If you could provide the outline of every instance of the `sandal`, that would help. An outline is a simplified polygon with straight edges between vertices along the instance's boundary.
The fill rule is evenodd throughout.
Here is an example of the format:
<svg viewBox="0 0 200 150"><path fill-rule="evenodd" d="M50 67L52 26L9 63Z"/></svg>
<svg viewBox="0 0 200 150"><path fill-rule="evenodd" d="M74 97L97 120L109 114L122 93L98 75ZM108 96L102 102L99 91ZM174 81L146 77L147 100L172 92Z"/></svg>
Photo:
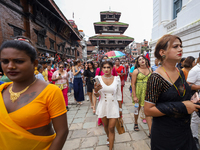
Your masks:
<svg viewBox="0 0 200 150"><path fill-rule="evenodd" d="M139 131L138 124L135 124L134 127L134 131Z"/></svg>
<svg viewBox="0 0 200 150"><path fill-rule="evenodd" d="M93 115L95 115L96 110L94 108L93 111Z"/></svg>

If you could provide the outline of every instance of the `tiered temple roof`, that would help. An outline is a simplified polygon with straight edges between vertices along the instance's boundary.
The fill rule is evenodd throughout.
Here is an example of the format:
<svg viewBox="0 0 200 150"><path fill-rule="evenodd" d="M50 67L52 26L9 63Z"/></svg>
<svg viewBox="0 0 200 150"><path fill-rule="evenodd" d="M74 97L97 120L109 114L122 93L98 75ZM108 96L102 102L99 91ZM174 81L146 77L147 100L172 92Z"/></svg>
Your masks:
<svg viewBox="0 0 200 150"><path fill-rule="evenodd" d="M100 14L101 22L95 22L94 25L96 35L89 38L90 42L95 46L99 46L100 49L104 49L106 51L114 50L118 50L123 49L134 40L134 38L122 35L125 32L129 25L126 23L119 22L119 18L120 18L121 14L120 12L110 11L101 11Z"/></svg>

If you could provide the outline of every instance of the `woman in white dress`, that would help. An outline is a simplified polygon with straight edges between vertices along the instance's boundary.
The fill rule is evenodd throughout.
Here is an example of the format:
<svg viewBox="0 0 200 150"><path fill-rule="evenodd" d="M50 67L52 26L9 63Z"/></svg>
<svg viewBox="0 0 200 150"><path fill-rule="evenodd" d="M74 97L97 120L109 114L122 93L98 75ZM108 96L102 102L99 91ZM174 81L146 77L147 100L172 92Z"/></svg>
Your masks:
<svg viewBox="0 0 200 150"><path fill-rule="evenodd" d="M98 116L98 118L101 118L104 125L104 129L106 133L108 138L107 141L107 145L109 146L109 150L112 150L113 148L115 136L115 126L117 118L121 117L122 115L122 107L121 100L122 102L121 85L121 81L119 76L112 76L111 74L113 67L113 66L112 62L108 61L106 61L101 64L101 69L104 73L104 75L102 76L97 76L95 77L99 82L100 83L96 82L94 86L94 93L96 97L97 97L101 96L101 100L98 105L97 108L96 113Z"/></svg>

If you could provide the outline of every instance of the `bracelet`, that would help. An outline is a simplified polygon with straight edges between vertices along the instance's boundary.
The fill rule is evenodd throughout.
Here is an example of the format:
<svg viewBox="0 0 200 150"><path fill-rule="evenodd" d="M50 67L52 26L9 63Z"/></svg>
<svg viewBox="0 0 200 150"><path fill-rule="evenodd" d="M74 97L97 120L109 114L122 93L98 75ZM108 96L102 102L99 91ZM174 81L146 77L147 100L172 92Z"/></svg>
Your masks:
<svg viewBox="0 0 200 150"><path fill-rule="evenodd" d="M122 111L122 108L119 108L119 111Z"/></svg>
<svg viewBox="0 0 200 150"><path fill-rule="evenodd" d="M94 89L94 94L98 94L100 92L98 91L97 93Z"/></svg>

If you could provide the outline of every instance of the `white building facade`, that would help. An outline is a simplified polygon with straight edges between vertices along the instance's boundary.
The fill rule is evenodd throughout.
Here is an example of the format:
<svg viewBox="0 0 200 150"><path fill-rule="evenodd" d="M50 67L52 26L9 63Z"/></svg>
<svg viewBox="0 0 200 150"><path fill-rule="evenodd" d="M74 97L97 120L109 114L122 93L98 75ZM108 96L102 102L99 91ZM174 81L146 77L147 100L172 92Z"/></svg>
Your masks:
<svg viewBox="0 0 200 150"><path fill-rule="evenodd" d="M150 44L152 47L152 51L150 54L151 59L151 63L153 66L155 60L154 53L156 43L163 35L168 34L176 35L180 37L183 43L183 57L192 56L196 58L198 58L200 50L200 0L153 0L153 19L152 38L152 42L151 40Z"/></svg>

